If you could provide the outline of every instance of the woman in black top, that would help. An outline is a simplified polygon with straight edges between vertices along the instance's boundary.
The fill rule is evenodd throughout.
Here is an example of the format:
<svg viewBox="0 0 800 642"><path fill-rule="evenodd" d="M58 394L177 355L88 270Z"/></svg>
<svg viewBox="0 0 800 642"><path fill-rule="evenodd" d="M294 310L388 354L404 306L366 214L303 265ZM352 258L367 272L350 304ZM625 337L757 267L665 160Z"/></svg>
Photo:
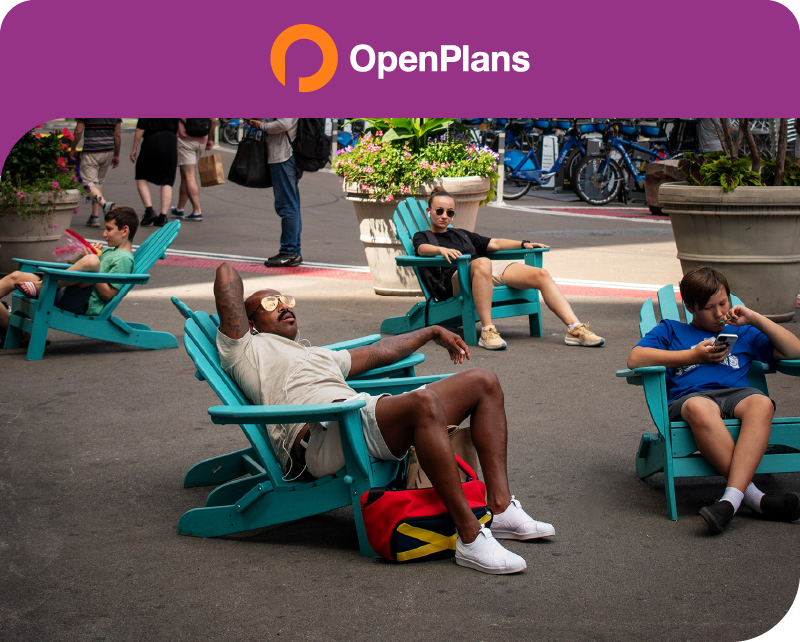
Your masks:
<svg viewBox="0 0 800 642"><path fill-rule="evenodd" d="M545 303L569 328L564 342L568 345L601 346L605 340L590 331L588 323L580 323L563 294L546 270L510 261L492 261L485 256L486 252L509 249L549 247L539 243L502 239L491 239L466 230L448 228L456 213L454 198L441 188L437 188L428 200L427 213L438 245L432 245L424 232L417 232L412 240L417 256L428 256L442 255L450 262L462 254L471 254L469 274L476 309L482 328L479 345L487 349L503 349L507 347L491 320L491 304L494 285L504 285L518 289L539 289ZM433 276L445 285L442 292L445 297L457 295L459 289L455 266L451 268L444 268Z"/></svg>
<svg viewBox="0 0 800 642"><path fill-rule="evenodd" d="M161 227L167 222L167 213L171 203L172 191L177 169L177 140L178 118L139 118L137 123L131 159L135 164L135 178L140 196L145 206L145 213L139 225L146 226L152 224ZM161 214L157 215L153 209L149 183L160 186ZM137 157L137 150L140 140L142 141L141 152Z"/></svg>

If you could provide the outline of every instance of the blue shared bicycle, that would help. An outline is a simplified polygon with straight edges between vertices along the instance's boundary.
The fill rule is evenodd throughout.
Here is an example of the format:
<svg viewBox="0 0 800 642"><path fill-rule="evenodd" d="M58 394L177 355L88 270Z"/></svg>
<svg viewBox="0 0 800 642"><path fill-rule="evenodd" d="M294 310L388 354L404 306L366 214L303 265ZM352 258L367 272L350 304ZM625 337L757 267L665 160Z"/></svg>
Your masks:
<svg viewBox="0 0 800 642"><path fill-rule="evenodd" d="M565 173L571 180L579 162L586 156L586 151L584 138L591 133L604 132L605 123L588 123L578 124L578 120L550 119L532 119L532 126L540 130L543 135L560 130L566 130L561 145L561 150L553 165L547 169L543 169L535 151L535 146L531 145L527 152L507 149L504 156L504 169L503 198L507 200L516 200L525 195L530 189L545 186L561 167L565 165Z"/></svg>

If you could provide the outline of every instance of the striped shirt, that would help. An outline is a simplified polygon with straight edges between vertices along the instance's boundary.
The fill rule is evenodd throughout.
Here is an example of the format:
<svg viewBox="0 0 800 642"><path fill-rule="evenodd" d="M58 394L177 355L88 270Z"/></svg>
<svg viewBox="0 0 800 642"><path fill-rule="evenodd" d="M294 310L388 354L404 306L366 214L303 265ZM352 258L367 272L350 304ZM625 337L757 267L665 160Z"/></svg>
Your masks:
<svg viewBox="0 0 800 642"><path fill-rule="evenodd" d="M116 125L121 122L122 118L77 118L76 121L84 124L84 138L83 153L100 153L114 151L115 147L114 134Z"/></svg>

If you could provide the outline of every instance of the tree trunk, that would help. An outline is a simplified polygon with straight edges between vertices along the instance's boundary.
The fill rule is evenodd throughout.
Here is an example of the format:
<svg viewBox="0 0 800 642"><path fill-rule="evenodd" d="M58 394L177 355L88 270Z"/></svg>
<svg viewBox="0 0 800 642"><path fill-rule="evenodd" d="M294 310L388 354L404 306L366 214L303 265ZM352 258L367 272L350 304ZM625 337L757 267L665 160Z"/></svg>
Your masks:
<svg viewBox="0 0 800 642"><path fill-rule="evenodd" d="M754 138L748 124L748 127L744 128L744 136L750 150L751 166L752 171L756 172L760 172L761 159L761 155L758 149Z"/></svg>
<svg viewBox="0 0 800 642"><path fill-rule="evenodd" d="M786 152L787 148L788 126L788 119L782 118L781 117L779 130L775 174L774 186L782 186L784 177Z"/></svg>
<svg viewBox="0 0 800 642"><path fill-rule="evenodd" d="M739 120L739 128L733 144L732 157L737 159L739 156L739 152L742 142L744 135L744 131L742 130L749 128L749 119L745 118Z"/></svg>
<svg viewBox="0 0 800 642"><path fill-rule="evenodd" d="M721 127L717 123L717 119L711 118L710 120L715 129L718 138L722 146L722 151L729 153L729 151L726 147L726 142Z"/></svg>
<svg viewBox="0 0 800 642"><path fill-rule="evenodd" d="M724 136L727 149L729 154L733 154L733 143L730 131L730 122L728 118L724 119L720 119L720 121Z"/></svg>

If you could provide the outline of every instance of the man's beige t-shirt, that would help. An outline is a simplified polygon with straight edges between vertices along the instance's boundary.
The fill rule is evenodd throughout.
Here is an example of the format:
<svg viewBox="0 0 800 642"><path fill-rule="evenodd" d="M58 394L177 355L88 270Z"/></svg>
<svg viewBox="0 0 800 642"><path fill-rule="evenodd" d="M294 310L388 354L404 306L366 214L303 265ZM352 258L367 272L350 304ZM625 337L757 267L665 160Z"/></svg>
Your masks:
<svg viewBox="0 0 800 642"><path fill-rule="evenodd" d="M346 350L338 351L317 347L309 348L274 334L262 333L254 336L249 333L239 339L231 339L218 330L217 343L221 365L254 404L267 405L286 405L321 404L349 398L357 393L344 383L351 366L351 356ZM303 424L267 425L273 448L284 470L288 470L290 466L289 453Z"/></svg>

